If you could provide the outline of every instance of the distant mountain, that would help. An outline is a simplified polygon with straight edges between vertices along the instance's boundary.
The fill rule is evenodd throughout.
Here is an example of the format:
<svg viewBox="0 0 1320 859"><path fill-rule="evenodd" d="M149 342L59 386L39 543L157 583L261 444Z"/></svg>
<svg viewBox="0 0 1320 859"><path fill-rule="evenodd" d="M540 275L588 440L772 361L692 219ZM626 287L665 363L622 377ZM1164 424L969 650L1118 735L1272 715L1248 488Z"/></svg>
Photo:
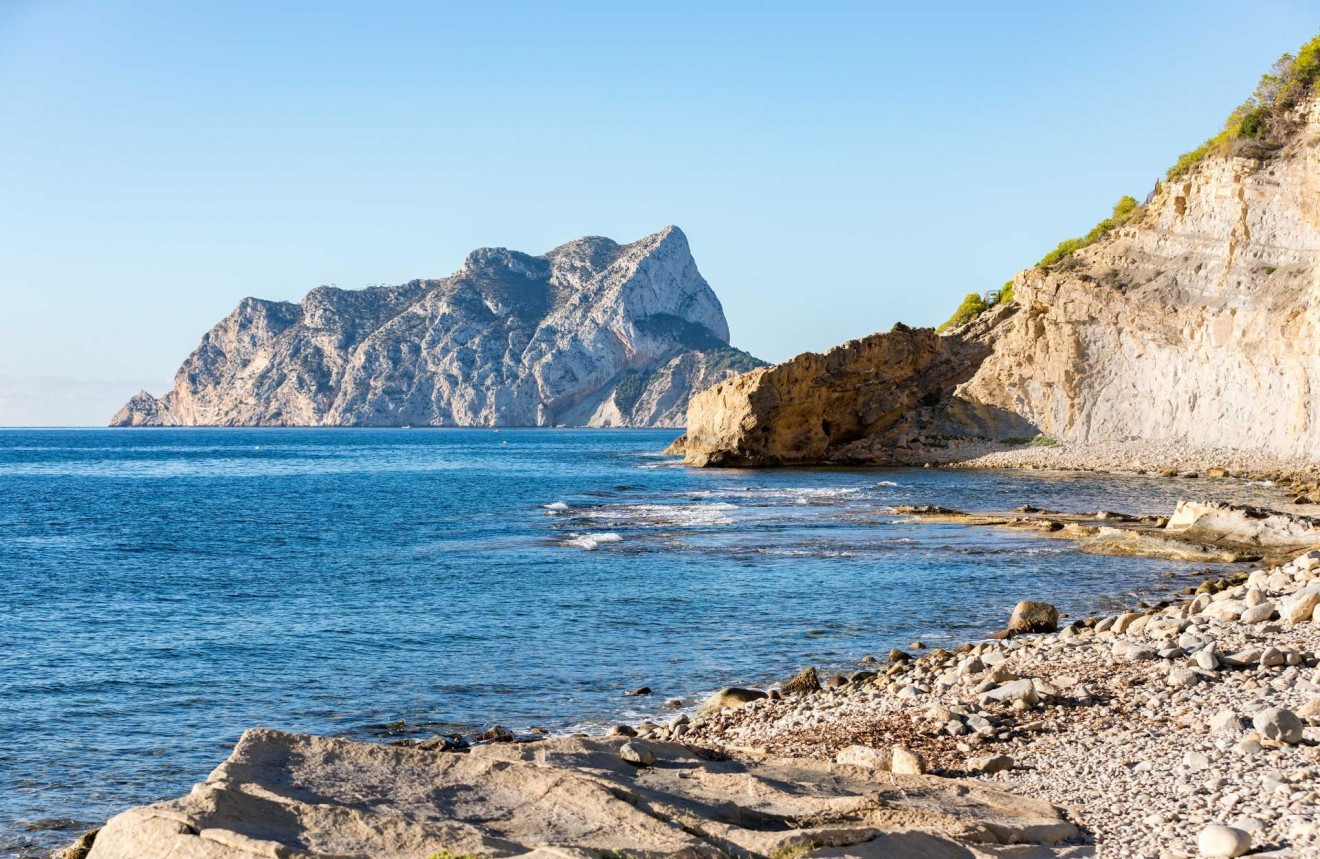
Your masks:
<svg viewBox="0 0 1320 859"><path fill-rule="evenodd" d="M720 302L698 270L683 232L673 226L626 246L602 237L579 238L538 257L501 248L483 248L470 253L459 271L447 278L353 291L321 286L297 304L246 298L203 339L177 372L173 389L159 399L141 391L112 418L112 426L681 426L691 394L764 363L729 345L729 332Z"/></svg>

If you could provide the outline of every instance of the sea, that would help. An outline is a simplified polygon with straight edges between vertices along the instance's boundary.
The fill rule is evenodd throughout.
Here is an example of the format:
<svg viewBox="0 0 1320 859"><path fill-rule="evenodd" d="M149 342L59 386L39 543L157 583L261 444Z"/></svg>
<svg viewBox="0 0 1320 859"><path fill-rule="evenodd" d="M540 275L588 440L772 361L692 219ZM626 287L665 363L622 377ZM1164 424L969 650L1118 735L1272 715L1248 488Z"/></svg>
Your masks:
<svg viewBox="0 0 1320 859"><path fill-rule="evenodd" d="M659 453L677 434L673 430L420 429L160 429L0 430L0 857L40 856L128 807L182 794L219 764L245 728L263 726L380 741L489 728L604 731L610 725L691 709L722 685L767 685L811 664L826 672L858 670L860 658L911 644L954 645L1002 628L1018 599L1046 598L1074 617L1163 596L1196 581L1204 565L1083 554L1067 541L1029 533L918 522L895 511L897 505L931 504L966 510L1005 510L1028 504L1051 510L1168 512L1185 496L1277 505L1279 491L1267 485L1091 474L927 469L693 469ZM644 685L652 695L623 694Z"/></svg>

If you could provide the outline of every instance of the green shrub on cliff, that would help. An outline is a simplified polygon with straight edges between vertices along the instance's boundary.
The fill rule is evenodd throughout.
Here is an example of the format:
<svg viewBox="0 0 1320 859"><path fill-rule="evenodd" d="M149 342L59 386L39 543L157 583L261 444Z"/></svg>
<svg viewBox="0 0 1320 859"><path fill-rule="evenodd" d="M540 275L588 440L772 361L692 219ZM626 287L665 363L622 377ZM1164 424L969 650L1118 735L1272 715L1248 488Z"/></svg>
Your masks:
<svg viewBox="0 0 1320 859"><path fill-rule="evenodd" d="M1014 299L1015 295L1014 284L1014 280L1010 279L1003 286L1000 291L999 298L997 303L1002 304L1011 303Z"/></svg>
<svg viewBox="0 0 1320 859"><path fill-rule="evenodd" d="M1296 55L1285 53L1261 79L1252 95L1229 115L1222 130L1199 147L1182 155L1168 171L1167 178L1173 180L1185 175L1190 169L1210 155L1243 155L1260 157L1282 146L1296 121L1290 111L1313 94L1320 77L1320 36L1316 36L1302 46Z"/></svg>
<svg viewBox="0 0 1320 859"><path fill-rule="evenodd" d="M975 293L969 293L952 316L936 330L940 332L966 324L974 319L987 309L988 305L980 295Z"/></svg>
<svg viewBox="0 0 1320 859"><path fill-rule="evenodd" d="M1047 254L1036 264L1036 268L1045 268L1060 262L1074 252L1097 242L1118 227L1140 218L1144 210L1131 195L1125 195L1114 205L1111 217L1102 220L1083 237L1067 239L1062 242L1053 250Z"/></svg>

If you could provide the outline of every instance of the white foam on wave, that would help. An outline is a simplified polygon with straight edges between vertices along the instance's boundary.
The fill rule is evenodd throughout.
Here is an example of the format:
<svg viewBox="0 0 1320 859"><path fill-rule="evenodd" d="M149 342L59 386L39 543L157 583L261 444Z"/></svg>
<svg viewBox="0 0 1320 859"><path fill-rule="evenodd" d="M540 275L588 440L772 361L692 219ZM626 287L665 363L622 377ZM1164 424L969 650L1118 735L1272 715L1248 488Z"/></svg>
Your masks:
<svg viewBox="0 0 1320 859"><path fill-rule="evenodd" d="M557 501L549 504L543 505L543 508L549 512L550 514L567 511L569 509L567 504L562 501Z"/></svg>
<svg viewBox="0 0 1320 859"><path fill-rule="evenodd" d="M575 534L564 540L561 544L566 547L580 548L589 551L597 549L600 545L621 542L623 538L619 534L607 532L595 534Z"/></svg>
<svg viewBox="0 0 1320 859"><path fill-rule="evenodd" d="M706 504L628 504L604 507L582 512L582 518L608 522L629 527L677 527L692 528L732 524L731 520L727 514L738 509L737 505L726 503Z"/></svg>

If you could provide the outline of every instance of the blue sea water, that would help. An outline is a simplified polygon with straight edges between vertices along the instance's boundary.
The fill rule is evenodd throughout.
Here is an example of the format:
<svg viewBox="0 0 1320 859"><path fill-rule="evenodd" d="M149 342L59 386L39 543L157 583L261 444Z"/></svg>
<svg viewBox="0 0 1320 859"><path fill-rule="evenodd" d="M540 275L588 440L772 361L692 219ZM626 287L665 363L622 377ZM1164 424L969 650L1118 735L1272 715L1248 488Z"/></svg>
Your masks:
<svg viewBox="0 0 1320 859"><path fill-rule="evenodd" d="M763 684L807 665L852 669L861 657L913 640L952 645L1000 627L1017 599L1044 596L1076 615L1182 587L1195 565L1082 555L1067 542L1030 534L912 522L894 514L893 505L919 503L970 509L1008 509L1028 502L1049 509L1167 511L1188 493L1270 503L1271 490L1222 481L1198 483L1118 476L896 469L693 470L657 454L672 438L672 430L0 430L0 856L37 855L127 807L179 794L217 765L245 727L260 725L372 739L507 726L593 729L658 713L669 697L694 702L724 684ZM623 697L623 690L652 686L653 697Z"/></svg>

